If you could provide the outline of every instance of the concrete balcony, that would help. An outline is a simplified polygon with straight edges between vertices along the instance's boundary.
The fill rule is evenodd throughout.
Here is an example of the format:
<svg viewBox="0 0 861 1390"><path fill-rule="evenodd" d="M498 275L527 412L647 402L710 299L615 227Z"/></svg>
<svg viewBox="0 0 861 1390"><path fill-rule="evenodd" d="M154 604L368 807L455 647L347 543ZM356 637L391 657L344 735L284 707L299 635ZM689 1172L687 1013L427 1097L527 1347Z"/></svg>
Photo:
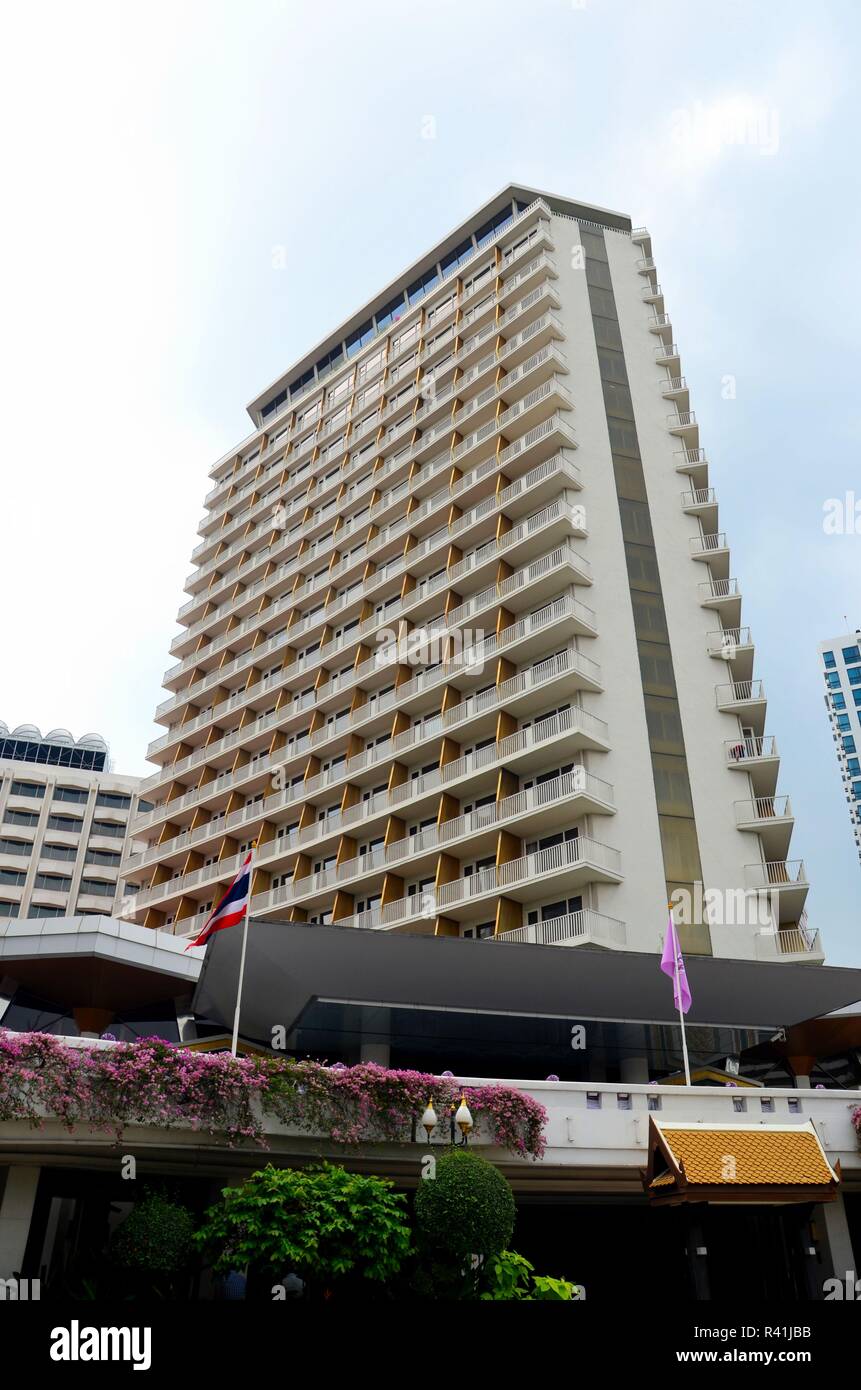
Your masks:
<svg viewBox="0 0 861 1390"><path fill-rule="evenodd" d="M722 712L736 715L741 719L744 726L752 728L754 733L759 736L763 735L767 703L763 683L759 680L720 685L716 686L716 704Z"/></svg>
<svg viewBox="0 0 861 1390"><path fill-rule="evenodd" d="M780 796L739 801L734 804L736 824L739 830L758 833L766 860L777 861L785 859L789 848L795 821L789 796Z"/></svg>
<svg viewBox="0 0 861 1390"><path fill-rule="evenodd" d="M245 621L230 628L230 637L234 640L260 620L260 596L288 584L288 589L271 603L263 616L267 619L279 611L288 611L316 586L307 584L297 589L289 587L289 576L296 575L299 566L294 562L281 567L274 577L270 575L243 589L241 593L177 635L171 643L171 652L194 655L196 639L203 634L214 640L226 636L231 619L245 614ZM565 486L578 490L582 488L581 470L570 455L558 453L524 473L509 486L520 489L528 486L537 500L550 497L551 478L564 476ZM494 496L494 482L499 477L500 460L491 458L448 484L448 500L462 507L472 507ZM448 467L447 456L441 464L435 460L413 473L409 481L409 495L428 500L427 488L434 478L442 480ZM538 452L535 448L524 454L520 449L505 451L507 467L538 458ZM339 599L326 606L326 617L348 605ZM381 468L362 491L377 485L386 471ZM507 501L512 505L514 496L505 488Z"/></svg>
<svg viewBox="0 0 861 1390"><path fill-rule="evenodd" d="M173 820L205 804L211 813L225 809L241 787L244 798L262 793L264 801L249 808L256 820L268 813L267 791L271 792L273 773L289 765L290 759L307 761L307 756L278 750L158 805L134 826L135 837L160 823ZM489 748L491 759L505 755L494 751L503 748L521 764L535 766L530 750L557 736L567 738L569 751L577 747L606 751L606 724L578 706L574 706L557 717L558 725L546 719ZM319 791L327 790L356 778L362 783L372 769L378 769L411 745L393 739L362 752L331 769L312 776L305 775L302 781L278 794L277 805L298 805ZM406 797L415 798L420 791L431 790L461 776L467 777L482 762L469 764L460 759L425 777L391 790L391 802L399 802ZM390 692L392 707L409 708L409 697L430 684L446 684L446 671L440 672L432 683L419 677ZM585 660L578 651L567 650L570 692L578 675L577 668ZM441 731L433 725L429 731L407 730L408 739L438 743ZM467 721L475 717L475 705L462 717ZM219 830L220 837L227 833L226 821ZM495 697L495 688L486 693Z"/></svg>
<svg viewBox="0 0 861 1390"><path fill-rule="evenodd" d="M648 274L656 270L656 261L650 256L639 259L636 263L636 268L639 274Z"/></svg>
<svg viewBox="0 0 861 1390"><path fill-rule="evenodd" d="M553 829L561 810L575 819L586 814L615 814L613 788L578 765L569 773L404 837L323 870L293 877L283 888L280 901L296 905L342 889L352 892L378 892L385 874L394 869L402 874L407 864L411 875L434 871L441 853L469 859L495 853L500 829L507 829L521 839ZM241 853L142 890L135 896L135 914L150 906L164 906L186 895L217 900L241 866L245 856ZM254 867L269 873L294 868L287 858L297 853L321 853L326 842L340 846L343 833L356 823L338 816L338 835L329 823L319 823L258 845ZM366 815L361 818L361 834L370 836L385 829L389 816L382 804L363 805Z"/></svg>
<svg viewBox="0 0 861 1390"><path fill-rule="evenodd" d="M729 577L729 563L730 553L726 534L722 532L702 534L690 538L690 547L691 557L695 560L708 563L713 579L724 580Z"/></svg>
<svg viewBox="0 0 861 1390"><path fill-rule="evenodd" d="M290 576L299 576L312 563L316 565L327 555L332 558L350 536L363 543L351 555L335 563L326 576L330 582L352 570L361 574L362 560L377 556L382 548L397 535L405 534L415 518L405 514L398 531L389 526L378 536L370 538L367 522L360 526L351 521L346 522L323 543L306 544L306 537L300 540L288 533L280 542L271 543L271 521L245 540L250 555L231 571L221 572L227 553L213 562L209 586L182 605L178 617L181 623L198 611L201 618L210 605L243 586L265 579L271 585L274 581L271 566L280 559L282 563L277 571L277 582L282 583ZM573 432L560 415L554 413L518 437L494 456L491 452L479 467L499 470L513 466L517 471L539 464L561 449L577 447ZM259 541L266 541L264 548L254 551L253 546ZM240 543L232 552L237 555L244 550ZM286 556L295 546L297 551L289 560ZM495 425L501 429L501 415ZM452 463L448 455L445 464Z"/></svg>
<svg viewBox="0 0 861 1390"><path fill-rule="evenodd" d="M553 945L566 947L580 945L611 949L624 949L626 945L625 923L585 908L578 912L500 932L487 940L508 944L526 944Z"/></svg>
<svg viewBox="0 0 861 1390"><path fill-rule="evenodd" d="M776 742L773 736L763 736L724 741L726 766L730 769L749 774L752 790L755 798L769 798L775 796L780 760Z"/></svg>
<svg viewBox="0 0 861 1390"><path fill-rule="evenodd" d="M719 612L727 630L738 630L741 613L741 595L737 579L733 577L724 579L714 579L700 583L698 587L700 606Z"/></svg>
<svg viewBox="0 0 861 1390"><path fill-rule="evenodd" d="M680 349L675 342L669 343L663 342L655 350L655 360L657 365L667 368L671 372L677 375L680 364Z"/></svg>
<svg viewBox="0 0 861 1390"><path fill-rule="evenodd" d="M345 920L340 924L382 930L392 930L410 926L421 931L433 931L437 916L464 923L481 919L500 896L525 904L538 901L552 892L569 894L593 882L618 884L622 881L621 860L618 850L583 836L506 862L439 886L435 890L396 900L385 907L374 909Z"/></svg>
<svg viewBox="0 0 861 1390"><path fill-rule="evenodd" d="M726 662L734 678L740 682L752 680L755 648L749 627L732 626L728 625L707 634L707 652L713 658Z"/></svg>
<svg viewBox="0 0 861 1390"><path fill-rule="evenodd" d="M705 450L699 447L682 449L674 454L676 472L689 475L691 488L695 490L706 487L708 483L708 462Z"/></svg>
<svg viewBox="0 0 861 1390"><path fill-rule="evenodd" d="M718 517L718 503L715 489L710 487L689 490L681 494L681 500L682 508L685 513L699 518L704 533L713 534L717 531Z"/></svg>
<svg viewBox="0 0 861 1390"><path fill-rule="evenodd" d="M799 926L782 926L775 934L764 934L756 938L757 958L761 960L772 960L776 959L802 962L808 964L822 964L825 959L825 954L818 931Z"/></svg>
<svg viewBox="0 0 861 1390"><path fill-rule="evenodd" d="M664 299L662 288L659 284L651 283L643 287L641 293L641 297L645 303L651 304L657 306L656 312L663 313Z"/></svg>
<svg viewBox="0 0 861 1390"><path fill-rule="evenodd" d="M438 724L409 730L392 738L388 751L392 757L448 734L455 734L472 726L480 735L494 726L501 708L523 719L565 694L569 683L570 659L569 649L481 694L468 697L439 716ZM266 797L262 806L254 805L183 832L150 849L132 853L124 863L123 872L135 872L159 862L183 863L189 848L217 847L226 835L236 834L242 839L249 828L259 824L261 818L285 819L295 798L291 788ZM329 817L323 826L318 825L296 832L296 847L333 835L361 818L371 824L374 815L387 815L388 797L377 806L367 802L343 809L336 817ZM593 715L579 708L568 735L573 745L606 752L610 745L607 724ZM323 727L292 751L297 758L332 736L331 728ZM376 707L363 716L361 708L347 720L347 726L359 730L379 717L380 711ZM392 711L398 706L398 692L387 697L382 712ZM285 848L292 848L293 841L285 839ZM277 712L273 719L283 718L283 712Z"/></svg>
<svg viewBox="0 0 861 1390"><path fill-rule="evenodd" d="M809 885L803 860L790 861L780 860L755 863L745 866L745 887L760 890L769 890L773 901L777 904L777 915L780 925L797 924L809 891Z"/></svg>
<svg viewBox="0 0 861 1390"><path fill-rule="evenodd" d="M540 531L548 540L577 531L575 512L563 501L557 501L495 538L501 512L511 519L524 512L542 495L543 486L555 480L557 494L567 475L564 465L546 470L539 468L462 516L452 524L439 528L416 540L416 529L428 514L451 508L447 497L436 494L396 524L386 528L340 565L328 569L323 576L291 591L293 603L317 594L322 597L342 570L351 570L359 580L363 560L373 559L386 569L365 575L363 584L365 598L384 586L390 589L395 575L410 574L417 578L426 567L424 558L435 551L443 562L457 538L468 533L476 550L471 554L481 562L494 546L499 554L514 559L521 542L525 550L532 549ZM156 719L163 720L222 684L226 678L246 667L256 666L264 651L250 645L246 651L189 685L181 686L157 707ZM294 644L301 629L294 627L272 639L269 650ZM172 669L171 682L175 683L196 664L189 658ZM583 583L591 583L590 568L585 558L580 565ZM152 753L170 741L164 736L149 746ZM409 536L416 542L407 551L403 543ZM299 573L298 562L285 571ZM222 649L228 648L232 633L222 643ZM259 614L260 621L266 621L266 613ZM486 553L481 545L485 537Z"/></svg>
<svg viewBox="0 0 861 1390"><path fill-rule="evenodd" d="M553 830L562 815L575 819L587 814L614 814L613 788L578 765L572 771L539 786L526 789L466 815L459 816L355 858L347 859L333 867L293 879L285 888L285 902L306 904L340 888L352 893L379 893L386 873L393 869L402 875L407 870L411 876L435 872L441 852L463 861L495 853L500 829L505 829L521 840Z"/></svg>
<svg viewBox="0 0 861 1390"><path fill-rule="evenodd" d="M699 429L695 412L691 410L679 410L666 417L666 422L669 433L683 440L687 449L697 448L699 444Z"/></svg>
<svg viewBox="0 0 861 1390"><path fill-rule="evenodd" d="M666 313L654 314L648 323L649 331L661 335L668 342L672 340L672 323L670 315Z"/></svg>
<svg viewBox="0 0 861 1390"><path fill-rule="evenodd" d="M661 394L664 398L675 402L680 413L689 412L689 389L685 377L677 375L668 374L666 380L661 382Z"/></svg>

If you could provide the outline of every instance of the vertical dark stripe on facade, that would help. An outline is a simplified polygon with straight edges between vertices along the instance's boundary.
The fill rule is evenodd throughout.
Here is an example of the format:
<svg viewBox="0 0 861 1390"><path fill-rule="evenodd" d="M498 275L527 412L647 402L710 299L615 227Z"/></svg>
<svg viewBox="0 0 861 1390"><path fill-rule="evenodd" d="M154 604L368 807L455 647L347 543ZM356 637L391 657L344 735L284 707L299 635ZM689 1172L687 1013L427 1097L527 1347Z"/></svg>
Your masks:
<svg viewBox="0 0 861 1390"><path fill-rule="evenodd" d="M580 226L580 232L623 537L629 588L638 652L668 899L677 888L687 889L694 904L694 884L702 881L702 871L671 649L644 474L603 232ZM699 922L679 929L683 948L692 953L711 954L709 926Z"/></svg>

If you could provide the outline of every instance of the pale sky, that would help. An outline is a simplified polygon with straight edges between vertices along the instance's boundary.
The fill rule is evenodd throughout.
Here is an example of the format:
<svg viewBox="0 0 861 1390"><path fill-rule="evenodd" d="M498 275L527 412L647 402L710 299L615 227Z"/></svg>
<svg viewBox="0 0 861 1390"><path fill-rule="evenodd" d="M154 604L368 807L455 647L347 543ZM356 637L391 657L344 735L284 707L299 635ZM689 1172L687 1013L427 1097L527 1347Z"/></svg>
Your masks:
<svg viewBox="0 0 861 1390"><path fill-rule="evenodd" d="M415 6L396 0L97 3L48 3L6 10L0 72L5 208L0 224L3 482L0 497L4 631L0 719L105 735L117 771L144 774L153 718L212 462L250 431L245 402L500 187L514 180L622 211L648 226L728 534L769 702L768 728L782 751L781 791L791 794L798 823L791 852L808 864L811 924L822 928L830 963L861 964L858 930L861 876L823 704L817 642L861 623L861 516L839 536L823 530L825 504L861 490L859 389L859 6L774 0L439 0Z"/></svg>

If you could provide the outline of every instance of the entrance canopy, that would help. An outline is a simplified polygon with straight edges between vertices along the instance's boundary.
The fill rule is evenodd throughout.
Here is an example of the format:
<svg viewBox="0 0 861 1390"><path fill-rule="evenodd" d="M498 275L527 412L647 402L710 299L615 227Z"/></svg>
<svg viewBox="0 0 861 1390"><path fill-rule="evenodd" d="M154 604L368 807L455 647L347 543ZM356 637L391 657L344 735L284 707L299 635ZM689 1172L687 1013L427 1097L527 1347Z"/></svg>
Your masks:
<svg viewBox="0 0 861 1390"><path fill-rule="evenodd" d="M268 1039L274 1026L294 1027L314 1000L545 1017L677 1023L672 987L653 954L392 933L345 927L251 920L240 1029L245 1038ZM838 1009L861 998L861 971L795 963L759 962L691 956L685 961L694 1001L687 1023L777 1029ZM242 932L230 930L217 933L208 945L194 999L194 1011L229 1028L233 1022Z"/></svg>

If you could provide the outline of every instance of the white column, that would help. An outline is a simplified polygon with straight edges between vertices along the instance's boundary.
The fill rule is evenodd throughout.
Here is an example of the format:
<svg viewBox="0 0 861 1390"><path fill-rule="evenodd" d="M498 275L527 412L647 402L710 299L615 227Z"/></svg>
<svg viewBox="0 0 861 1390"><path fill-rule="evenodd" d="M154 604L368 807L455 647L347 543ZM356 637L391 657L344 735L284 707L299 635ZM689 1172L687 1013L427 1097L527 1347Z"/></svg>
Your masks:
<svg viewBox="0 0 861 1390"><path fill-rule="evenodd" d="M13 1166L8 1169L0 1210L0 1278L7 1279L21 1272L31 1221L40 1172L39 1166Z"/></svg>
<svg viewBox="0 0 861 1390"><path fill-rule="evenodd" d="M851 1273L853 1284L857 1277L855 1261L842 1193L838 1193L837 1199L829 1203L824 1203L816 1209L816 1215L824 1228L834 1277L845 1281L847 1273Z"/></svg>

